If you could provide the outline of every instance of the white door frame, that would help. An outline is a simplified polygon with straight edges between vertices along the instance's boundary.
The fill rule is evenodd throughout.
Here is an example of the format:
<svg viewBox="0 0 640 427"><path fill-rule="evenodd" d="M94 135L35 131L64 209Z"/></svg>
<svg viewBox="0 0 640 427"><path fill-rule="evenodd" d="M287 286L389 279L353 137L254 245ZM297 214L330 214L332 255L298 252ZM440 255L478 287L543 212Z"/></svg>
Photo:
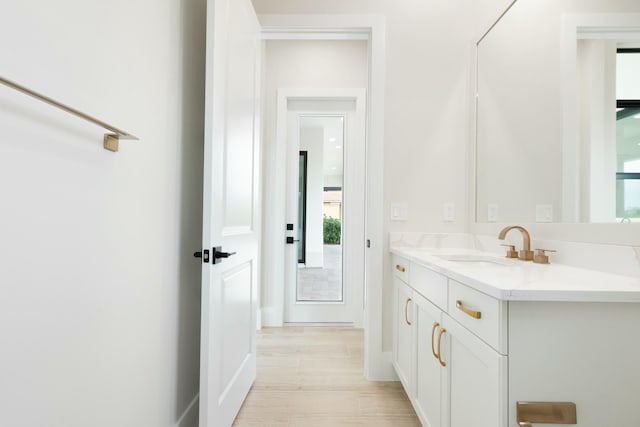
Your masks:
<svg viewBox="0 0 640 427"><path fill-rule="evenodd" d="M364 319L365 341L364 374L370 380L396 380L392 364L391 351L383 351L382 335L383 325L382 301L383 297L383 268L385 257L386 240L383 232L384 144L385 62L385 18L381 15L319 15L258 15L262 28L263 39L296 40L312 39L339 40L359 39L368 40L369 57L368 68L366 150L366 237L370 244L365 255L365 300ZM265 219L265 243L263 247L263 287L269 288L284 281L284 263L276 260L284 260L284 196L273 193L273 197L264 199ZM283 298L273 298L270 306L262 308L262 324L266 326L281 326L283 322ZM275 164L271 171L283 170L285 165L283 160L274 153L268 159ZM264 179L271 184L271 188L284 188L284 183L273 174Z"/></svg>
<svg viewBox="0 0 640 427"><path fill-rule="evenodd" d="M293 131L290 114L294 113L298 118L302 116L343 116L348 129L344 134L343 148L344 152L344 204L342 260L343 258L342 278L344 284L348 284L341 303L301 303L307 306L304 310L290 305L295 298L295 285L297 277L297 265L293 269L290 262L297 259L296 245L288 245L285 251L285 282L271 287L274 298L284 298L284 320L291 321L292 314L299 319L306 311L316 322L352 322L355 327L363 328L364 262L364 229L357 226L365 221L365 199L361 196L364 189L365 163L366 89L277 89L277 109L276 142L278 153L283 146L288 154L288 164L286 170L276 170L277 175L285 174L287 183L285 192L289 198L295 192L297 198L297 173L292 170L295 165L297 171L299 144L292 142L297 141L300 129L299 122L295 125L296 136L289 135ZM332 101L343 102L353 102L354 109L350 111L339 110L337 105L331 105ZM310 106L300 111L291 111L289 101L301 101ZM297 216L292 217L292 212L287 210L286 222L295 224ZM331 108L319 108L323 104ZM323 320L318 320L320 313Z"/></svg>

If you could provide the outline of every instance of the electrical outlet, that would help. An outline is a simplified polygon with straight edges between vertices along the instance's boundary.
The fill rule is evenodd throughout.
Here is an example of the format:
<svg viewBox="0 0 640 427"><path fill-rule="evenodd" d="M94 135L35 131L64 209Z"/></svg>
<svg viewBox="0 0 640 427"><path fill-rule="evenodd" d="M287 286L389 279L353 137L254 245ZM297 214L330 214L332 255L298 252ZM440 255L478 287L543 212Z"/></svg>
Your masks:
<svg viewBox="0 0 640 427"><path fill-rule="evenodd" d="M391 221L406 221L408 218L408 204L405 202L391 202L390 216Z"/></svg>
<svg viewBox="0 0 640 427"><path fill-rule="evenodd" d="M496 204L488 204L487 207L487 221L490 222L497 222L498 218L498 205Z"/></svg>
<svg viewBox="0 0 640 427"><path fill-rule="evenodd" d="M444 222L454 222L455 220L455 205L452 203L445 203L443 206L443 218Z"/></svg>
<svg viewBox="0 0 640 427"><path fill-rule="evenodd" d="M553 210L552 205L536 205L536 222L552 222L553 220Z"/></svg>

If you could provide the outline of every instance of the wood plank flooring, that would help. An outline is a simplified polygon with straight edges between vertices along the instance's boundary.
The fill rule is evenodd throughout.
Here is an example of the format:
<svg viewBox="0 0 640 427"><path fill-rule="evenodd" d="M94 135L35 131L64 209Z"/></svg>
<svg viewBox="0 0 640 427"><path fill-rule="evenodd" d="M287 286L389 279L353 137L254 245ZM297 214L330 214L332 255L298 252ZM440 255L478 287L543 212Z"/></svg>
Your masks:
<svg viewBox="0 0 640 427"><path fill-rule="evenodd" d="M421 426L402 387L399 382L367 382L363 375L363 331L347 327L321 326L288 326L283 328L265 328L259 332L257 348L257 378L234 424L238 427L337 427L341 426L394 427Z"/></svg>

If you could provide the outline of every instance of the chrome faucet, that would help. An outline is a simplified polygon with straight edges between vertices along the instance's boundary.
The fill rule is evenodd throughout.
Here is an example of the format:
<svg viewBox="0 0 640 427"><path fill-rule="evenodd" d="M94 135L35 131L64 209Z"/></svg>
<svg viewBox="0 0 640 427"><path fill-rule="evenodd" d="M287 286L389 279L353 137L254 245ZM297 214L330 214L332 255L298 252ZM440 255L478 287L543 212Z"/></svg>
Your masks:
<svg viewBox="0 0 640 427"><path fill-rule="evenodd" d="M533 260L534 254L530 247L530 235L528 231L524 228L520 226L508 226L501 230L497 239L504 240L507 233L512 229L516 229L520 231L522 235L523 239L523 249L519 251L519 259L527 261Z"/></svg>

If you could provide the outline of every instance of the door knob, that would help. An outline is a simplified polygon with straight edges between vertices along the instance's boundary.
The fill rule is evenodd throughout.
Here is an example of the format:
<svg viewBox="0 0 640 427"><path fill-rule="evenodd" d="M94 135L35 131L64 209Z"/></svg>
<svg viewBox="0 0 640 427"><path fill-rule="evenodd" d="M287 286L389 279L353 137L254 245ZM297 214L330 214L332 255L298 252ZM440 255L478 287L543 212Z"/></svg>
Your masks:
<svg viewBox="0 0 640 427"><path fill-rule="evenodd" d="M217 246L212 248L213 252L213 259L212 264L217 264L221 262L223 258L227 258L231 256L236 254L236 252L223 252L221 246Z"/></svg>
<svg viewBox="0 0 640 427"><path fill-rule="evenodd" d="M299 239L294 239L294 237L288 236L286 238L286 243L289 244L293 244L295 242L299 242Z"/></svg>

